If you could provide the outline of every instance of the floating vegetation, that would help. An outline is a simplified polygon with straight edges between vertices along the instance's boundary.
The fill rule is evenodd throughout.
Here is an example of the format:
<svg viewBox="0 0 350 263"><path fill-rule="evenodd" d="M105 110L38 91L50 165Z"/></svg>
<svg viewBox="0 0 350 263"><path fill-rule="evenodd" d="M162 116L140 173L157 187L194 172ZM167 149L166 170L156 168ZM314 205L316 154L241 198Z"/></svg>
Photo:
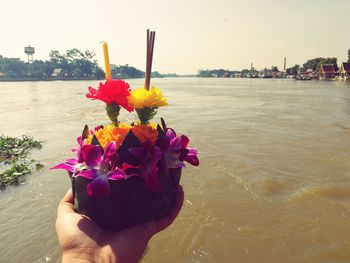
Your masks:
<svg viewBox="0 0 350 263"><path fill-rule="evenodd" d="M4 189L7 185L18 184L24 181L24 176L31 174L33 168L40 169L44 166L38 162L28 157L29 154L32 149L41 149L42 145L40 141L36 141L31 137L24 135L20 138L10 137L2 135L0 137L0 189Z"/></svg>

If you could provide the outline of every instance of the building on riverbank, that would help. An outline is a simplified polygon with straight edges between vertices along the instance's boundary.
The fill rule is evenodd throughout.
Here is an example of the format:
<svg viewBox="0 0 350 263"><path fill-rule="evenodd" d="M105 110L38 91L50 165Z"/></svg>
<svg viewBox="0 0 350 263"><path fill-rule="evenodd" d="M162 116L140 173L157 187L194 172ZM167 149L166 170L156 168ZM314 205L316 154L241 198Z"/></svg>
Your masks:
<svg viewBox="0 0 350 263"><path fill-rule="evenodd" d="M350 62L343 62L340 67L339 71L338 72L339 76L338 77L339 80L350 80Z"/></svg>
<svg viewBox="0 0 350 263"><path fill-rule="evenodd" d="M327 80L334 79L336 75L336 72L334 68L333 64L323 64L325 65L321 65L319 73L319 79L322 80Z"/></svg>
<svg viewBox="0 0 350 263"><path fill-rule="evenodd" d="M57 79L62 78L66 77L65 76L65 75L62 70L62 68L55 68L53 71L52 75L51 73L51 78Z"/></svg>

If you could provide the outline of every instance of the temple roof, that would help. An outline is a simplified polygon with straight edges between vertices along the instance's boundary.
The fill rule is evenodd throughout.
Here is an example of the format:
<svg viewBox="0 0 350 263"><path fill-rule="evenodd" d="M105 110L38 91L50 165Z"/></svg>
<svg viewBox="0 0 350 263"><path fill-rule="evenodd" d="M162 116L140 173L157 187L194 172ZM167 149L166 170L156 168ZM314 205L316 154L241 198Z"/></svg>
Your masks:
<svg viewBox="0 0 350 263"><path fill-rule="evenodd" d="M342 65L344 71L346 72L350 72L350 62L343 62Z"/></svg>
<svg viewBox="0 0 350 263"><path fill-rule="evenodd" d="M333 64L325 64L323 65L322 66L322 71L325 73L336 73L334 68Z"/></svg>

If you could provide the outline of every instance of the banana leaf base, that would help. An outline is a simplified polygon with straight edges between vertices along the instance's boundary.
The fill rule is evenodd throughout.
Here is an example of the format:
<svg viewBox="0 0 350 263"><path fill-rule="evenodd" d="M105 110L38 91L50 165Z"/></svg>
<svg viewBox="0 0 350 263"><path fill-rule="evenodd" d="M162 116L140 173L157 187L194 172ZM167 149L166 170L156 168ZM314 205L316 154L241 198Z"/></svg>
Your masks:
<svg viewBox="0 0 350 263"><path fill-rule="evenodd" d="M169 169L169 172L159 172L158 174L162 187L161 192L153 192L146 188L143 178L135 176L123 181L116 181L110 180L111 195L107 197L92 197L87 194L86 187L90 180L80 177L72 178L72 188L74 193L75 209L79 213L87 216L100 226L105 229L113 231L119 230L130 226L161 217L169 212L173 204L176 191L179 184L181 169Z"/></svg>

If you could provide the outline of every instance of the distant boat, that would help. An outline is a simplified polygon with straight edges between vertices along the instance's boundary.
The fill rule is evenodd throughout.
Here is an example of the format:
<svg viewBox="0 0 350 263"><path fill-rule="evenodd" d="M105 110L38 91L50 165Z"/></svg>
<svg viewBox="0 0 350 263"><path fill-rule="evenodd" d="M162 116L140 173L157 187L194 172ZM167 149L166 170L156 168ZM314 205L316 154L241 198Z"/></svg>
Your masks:
<svg viewBox="0 0 350 263"><path fill-rule="evenodd" d="M312 79L311 76L307 75L297 75L295 78L295 80L311 80Z"/></svg>
<svg viewBox="0 0 350 263"><path fill-rule="evenodd" d="M260 77L263 78L272 78L272 75L264 74Z"/></svg>

